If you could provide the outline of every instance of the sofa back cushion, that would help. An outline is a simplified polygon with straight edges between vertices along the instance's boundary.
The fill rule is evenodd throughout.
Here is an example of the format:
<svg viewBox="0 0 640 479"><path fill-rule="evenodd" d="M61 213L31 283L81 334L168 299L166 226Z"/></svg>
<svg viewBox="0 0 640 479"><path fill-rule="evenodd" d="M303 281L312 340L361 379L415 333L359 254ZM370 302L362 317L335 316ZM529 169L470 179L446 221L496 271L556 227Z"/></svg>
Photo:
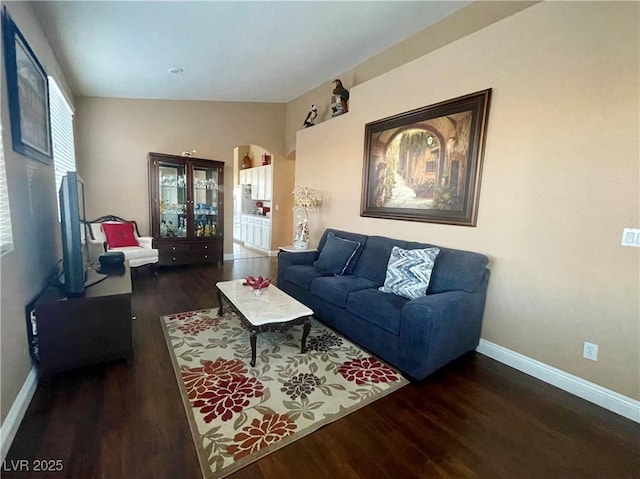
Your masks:
<svg viewBox="0 0 640 479"><path fill-rule="evenodd" d="M360 277L365 278L373 282L378 286L382 286L385 281L387 266L393 247L397 246L401 248L406 249L407 242L386 237L378 236L369 236L363 250L353 270L353 274Z"/></svg>
<svg viewBox="0 0 640 479"><path fill-rule="evenodd" d="M341 276L345 273L357 250L361 246L360 242L338 237L333 232L329 232L326 240L317 260L313 264L314 267L324 270L334 275Z"/></svg>
<svg viewBox="0 0 640 479"><path fill-rule="evenodd" d="M347 267L342 274L348 275L353 273L356 264L362 252L367 239L366 235L327 228L320 239L318 246L319 254L316 259L318 259L324 248L330 233L336 236L336 237L360 243L360 245L355 252L349 261Z"/></svg>
<svg viewBox="0 0 640 479"><path fill-rule="evenodd" d="M449 291L460 290L470 292L475 292L482 283L488 261L487 257L478 253L439 247L440 251L436 259L432 273L427 294L438 293ZM431 247L434 245L414 242L408 242L406 248L409 249L419 249Z"/></svg>
<svg viewBox="0 0 640 479"><path fill-rule="evenodd" d="M106 241L109 248L115 248L133 246L139 246L134 233L134 225L130 222L124 222L120 223L114 222L104 222L101 226L106 237Z"/></svg>
<svg viewBox="0 0 640 479"><path fill-rule="evenodd" d="M392 293L410 299L416 299L425 295L429 284L435 260L439 252L439 248L435 247L422 249L404 249L397 247L393 247L387 267L386 276L384 285L378 288L382 292Z"/></svg>
<svg viewBox="0 0 640 479"><path fill-rule="evenodd" d="M482 283L488 263L488 258L481 254L473 252L440 247L432 244L417 242L411 242L380 236L371 236L332 229L326 229L320 240L318 248L320 252L326 242L328 233L333 232L336 236L354 241L361 242L362 246L357 249L344 274L352 274L370 280L378 287L384 284L387 266L392 248L396 246L405 249L421 249L433 247L438 247L440 251L435 261L427 293L428 294L459 290L470 292L475 292Z"/></svg>

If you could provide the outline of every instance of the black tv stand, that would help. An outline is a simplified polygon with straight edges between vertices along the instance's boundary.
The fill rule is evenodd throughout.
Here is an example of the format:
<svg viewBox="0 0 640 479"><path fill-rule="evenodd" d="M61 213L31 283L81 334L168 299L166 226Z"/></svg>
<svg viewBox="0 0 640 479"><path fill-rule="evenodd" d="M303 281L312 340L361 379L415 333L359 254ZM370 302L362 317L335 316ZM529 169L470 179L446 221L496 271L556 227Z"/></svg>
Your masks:
<svg viewBox="0 0 640 479"><path fill-rule="evenodd" d="M121 358L131 361L133 357L130 269L126 264L124 274L108 276L93 284L85 289L85 296L77 298L66 298L61 296L58 288L50 288L43 293L35 303L35 310L37 355L41 377L55 373Z"/></svg>

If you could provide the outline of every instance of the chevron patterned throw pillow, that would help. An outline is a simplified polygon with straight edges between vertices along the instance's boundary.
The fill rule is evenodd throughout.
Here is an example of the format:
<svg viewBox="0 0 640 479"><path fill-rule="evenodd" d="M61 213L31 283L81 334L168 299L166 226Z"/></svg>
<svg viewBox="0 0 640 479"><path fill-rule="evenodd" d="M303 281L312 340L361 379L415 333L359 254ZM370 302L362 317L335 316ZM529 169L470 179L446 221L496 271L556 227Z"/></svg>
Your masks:
<svg viewBox="0 0 640 479"><path fill-rule="evenodd" d="M388 263L384 285L378 288L380 291L394 294L411 299L415 299L425 295L429 284L432 271L436 257L440 250L436 247L421 249L407 250L394 246L391 253Z"/></svg>

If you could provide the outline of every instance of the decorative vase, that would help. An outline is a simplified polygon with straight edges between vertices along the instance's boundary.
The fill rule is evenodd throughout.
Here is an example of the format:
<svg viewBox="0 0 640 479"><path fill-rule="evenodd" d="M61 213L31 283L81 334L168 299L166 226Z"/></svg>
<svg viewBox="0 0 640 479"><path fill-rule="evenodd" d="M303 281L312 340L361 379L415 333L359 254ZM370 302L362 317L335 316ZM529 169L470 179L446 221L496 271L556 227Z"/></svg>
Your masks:
<svg viewBox="0 0 640 479"><path fill-rule="evenodd" d="M241 164L242 169L248 169L252 167L252 162L250 156L247 154L243 157L242 162L242 166Z"/></svg>
<svg viewBox="0 0 640 479"><path fill-rule="evenodd" d="M265 166L270 164L271 162L271 156L267 154L263 154L262 157L262 166Z"/></svg>

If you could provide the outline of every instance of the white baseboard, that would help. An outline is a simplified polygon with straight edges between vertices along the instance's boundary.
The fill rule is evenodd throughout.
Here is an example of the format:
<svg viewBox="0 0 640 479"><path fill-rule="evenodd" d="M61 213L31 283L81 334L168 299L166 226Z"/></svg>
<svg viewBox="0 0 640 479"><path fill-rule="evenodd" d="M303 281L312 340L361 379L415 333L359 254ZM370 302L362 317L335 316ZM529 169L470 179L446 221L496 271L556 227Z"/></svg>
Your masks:
<svg viewBox="0 0 640 479"><path fill-rule="evenodd" d="M0 428L0 462L4 462L7 454L23 418L36 390L38 383L38 376L36 367L32 366L24 383L5 419Z"/></svg>
<svg viewBox="0 0 640 479"><path fill-rule="evenodd" d="M640 401L638 401L556 368L508 349L486 340L481 339L476 351L482 354L579 397L634 421L640 423Z"/></svg>
<svg viewBox="0 0 640 479"><path fill-rule="evenodd" d="M234 260L234 254L232 253L228 253L223 255L223 261L230 261Z"/></svg>

